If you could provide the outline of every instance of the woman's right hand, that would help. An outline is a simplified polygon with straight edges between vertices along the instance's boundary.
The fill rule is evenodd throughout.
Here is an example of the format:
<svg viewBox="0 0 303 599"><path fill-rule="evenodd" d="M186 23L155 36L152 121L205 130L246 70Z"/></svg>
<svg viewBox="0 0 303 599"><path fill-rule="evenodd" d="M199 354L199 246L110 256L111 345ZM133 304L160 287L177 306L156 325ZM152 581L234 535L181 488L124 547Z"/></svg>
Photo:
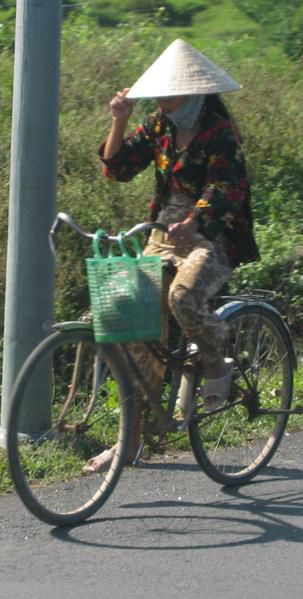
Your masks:
<svg viewBox="0 0 303 599"><path fill-rule="evenodd" d="M127 122L133 110L134 102L126 97L126 95L130 88L125 88L121 91L118 91L111 101L110 105L112 116L115 119L123 122Z"/></svg>

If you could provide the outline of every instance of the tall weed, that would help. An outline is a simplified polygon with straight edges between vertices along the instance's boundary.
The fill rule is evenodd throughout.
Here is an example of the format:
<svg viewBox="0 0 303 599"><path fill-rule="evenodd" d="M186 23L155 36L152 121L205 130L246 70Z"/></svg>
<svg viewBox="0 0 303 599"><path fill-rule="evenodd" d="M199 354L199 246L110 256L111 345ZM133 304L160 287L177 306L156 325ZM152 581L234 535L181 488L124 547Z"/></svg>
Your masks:
<svg viewBox="0 0 303 599"><path fill-rule="evenodd" d="M143 71L176 36L176 32L148 19L143 22L134 21L109 29L100 28L89 16L74 12L63 24L62 38L60 120L60 141L58 163L58 209L69 211L87 228L103 227L111 231L126 227L145 218L147 202L152 195L154 183L152 166L128 185L110 182L101 175L97 147L107 134L110 122L108 103L115 91L132 84ZM256 53L254 57L230 64L230 58L224 58L224 41L217 47L217 56L226 62L243 86L242 91L227 98L243 136L246 155L251 176L257 236L262 247L262 260L258 265L241 268L235 275L234 286L252 285L277 288L283 311L300 322L302 318L301 258L295 248L301 244L303 169L303 80L299 62L291 62L279 53L268 55ZM65 263L58 269L56 303L58 316L66 318L81 311L88 303L83 262L78 260L91 250L73 234L62 234L59 245ZM1 174L0 201L1 211L0 234L2 253L0 261L0 282L2 299L4 294L9 168L12 84L12 55L6 50L2 50L0 65L1 84L0 93L0 170ZM131 125L140 120L145 112L153 107L152 102L137 102ZM228 56L237 56L239 42L228 43ZM291 274L291 264L295 264L295 272Z"/></svg>

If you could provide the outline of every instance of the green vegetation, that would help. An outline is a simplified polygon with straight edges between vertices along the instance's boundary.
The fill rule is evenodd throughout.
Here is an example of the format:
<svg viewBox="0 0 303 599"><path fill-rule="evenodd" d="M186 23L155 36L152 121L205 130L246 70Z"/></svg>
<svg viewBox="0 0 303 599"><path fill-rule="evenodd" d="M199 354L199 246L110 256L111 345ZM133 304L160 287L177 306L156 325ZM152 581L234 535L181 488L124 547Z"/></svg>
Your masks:
<svg viewBox="0 0 303 599"><path fill-rule="evenodd" d="M65 0L62 33L62 54L58 191L58 209L68 211L86 227L96 228L101 225L108 230L116 230L144 219L148 200L153 194L153 172L150 168L128 185L109 182L101 175L97 155L98 145L107 133L109 121L108 103L114 91L132 83L173 39L181 37L194 45L233 75L243 86L242 92L226 97L242 133L251 178L257 236L262 252L262 262L239 269L234 275L233 290L256 287L276 289L278 306L289 321L294 331L300 333L303 325L303 236L302 232L303 146L303 105L302 46L303 8L300 0L254 0L191 0L186 3L180 0L159 1L147 0L89 0L74 8L75 2ZM1 177L0 200L0 299L0 326L3 331L3 322L9 179L9 170L15 1L2 0L0 12L0 169ZM56 302L57 317L61 319L79 314L88 303L82 258L89 253L90 249L71 232L60 238L60 255L65 267L58 268ZM149 102L139 102L133 116L133 124L153 105ZM296 395L302 395L302 378L300 369L296 384ZM1 478L5 485L6 475L1 471Z"/></svg>
<svg viewBox="0 0 303 599"><path fill-rule="evenodd" d="M9 472L8 467L5 450L4 450L0 448L0 494L4 494L8 493L12 491L12 483Z"/></svg>

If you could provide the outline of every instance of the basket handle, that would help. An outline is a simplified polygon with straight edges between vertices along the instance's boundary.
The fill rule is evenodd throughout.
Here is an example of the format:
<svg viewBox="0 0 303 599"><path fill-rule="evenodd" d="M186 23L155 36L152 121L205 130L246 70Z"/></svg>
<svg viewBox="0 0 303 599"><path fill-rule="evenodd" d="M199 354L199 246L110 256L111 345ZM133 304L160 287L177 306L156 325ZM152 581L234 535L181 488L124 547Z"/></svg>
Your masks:
<svg viewBox="0 0 303 599"><path fill-rule="evenodd" d="M106 240L107 236L103 229L98 229L95 233L93 237L93 245L94 255L99 258L105 258L100 251L100 241L103 237ZM122 255L122 256L127 257L131 257L125 244L125 232L120 230L117 241ZM130 241L134 249L136 254L135 258L138 259L142 256L142 248L137 238L131 236ZM111 245L108 251L108 257L113 257L113 250Z"/></svg>
<svg viewBox="0 0 303 599"><path fill-rule="evenodd" d="M93 241L92 241L94 253L95 257L101 258L105 257L101 255L100 249L100 241L102 238L106 238L107 236L104 230L102 229L98 229L95 233L93 237Z"/></svg>
<svg viewBox="0 0 303 599"><path fill-rule="evenodd" d="M131 257L125 244L125 232L120 230L118 238L119 237L118 241L121 252L123 256ZM131 237L129 240L135 251L136 256L134 256L138 259L141 257L142 253L142 249L141 245L136 237Z"/></svg>

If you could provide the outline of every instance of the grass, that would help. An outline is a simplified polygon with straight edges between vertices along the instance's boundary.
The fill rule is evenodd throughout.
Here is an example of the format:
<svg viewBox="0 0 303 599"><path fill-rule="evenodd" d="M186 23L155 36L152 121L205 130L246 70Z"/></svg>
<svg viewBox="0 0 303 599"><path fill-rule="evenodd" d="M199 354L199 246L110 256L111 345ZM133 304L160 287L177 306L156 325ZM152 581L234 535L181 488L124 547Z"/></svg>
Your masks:
<svg viewBox="0 0 303 599"><path fill-rule="evenodd" d="M200 39L206 39L209 45L218 41L229 38L231 36L245 35L244 34L257 36L260 32L260 26L254 21L248 17L236 7L232 0L222 0L219 5L217 3L213 3L204 11L194 16L192 24L193 33L197 35L200 29Z"/></svg>
<svg viewBox="0 0 303 599"><path fill-rule="evenodd" d="M249 56L255 57L256 53L260 53L261 48L268 47L268 43L264 38L262 43L262 27L246 15L236 7L232 0L220 0L222 1L209 4L204 10L194 15L191 25L186 27L168 27L169 33L174 33L175 37L180 36L206 54L215 60L223 60L225 63L228 58L235 59L240 62L246 61Z"/></svg>
<svg viewBox="0 0 303 599"><path fill-rule="evenodd" d="M9 469L5 450L0 448L0 494L4 495L12 491L13 490L13 486L9 471Z"/></svg>

